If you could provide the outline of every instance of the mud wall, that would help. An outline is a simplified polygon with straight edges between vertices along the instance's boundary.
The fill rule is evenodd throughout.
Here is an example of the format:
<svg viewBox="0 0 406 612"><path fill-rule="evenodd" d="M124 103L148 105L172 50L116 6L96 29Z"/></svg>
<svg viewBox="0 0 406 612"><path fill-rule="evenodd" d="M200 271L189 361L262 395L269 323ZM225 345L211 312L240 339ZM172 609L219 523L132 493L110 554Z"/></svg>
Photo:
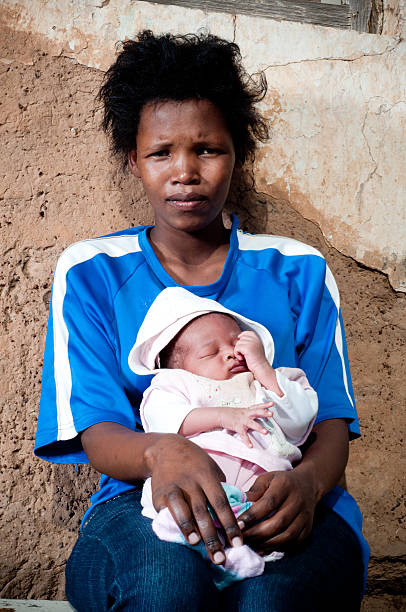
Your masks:
<svg viewBox="0 0 406 612"><path fill-rule="evenodd" d="M32 451L40 386L41 365L53 267L61 250L74 241L153 220L139 183L117 170L98 127L100 112L94 99L104 71L114 57L114 43L146 26L158 31L191 31L203 26L239 43L250 71L265 66L270 88L263 106L274 130L271 142L260 150L255 171L258 192L234 192L232 205L249 231L285 234L314 245L325 254L340 286L353 376L363 436L352 444L347 476L349 489L359 501L365 517L365 532L372 546L371 580L365 610L401 609L401 561L405 554L403 441L405 392L405 297L399 290L404 288L405 271L401 264L404 246L404 156L401 152L405 123L404 62L406 44L401 41L403 8L388 2L382 37L301 25L193 11L139 2L71 2L45 3L35 0L28 3L4 1L0 7L0 152L1 328L1 478L3 495L0 502L1 550L0 596L23 598L63 598L63 568L88 497L98 480L90 468L47 465L33 457Z"/></svg>

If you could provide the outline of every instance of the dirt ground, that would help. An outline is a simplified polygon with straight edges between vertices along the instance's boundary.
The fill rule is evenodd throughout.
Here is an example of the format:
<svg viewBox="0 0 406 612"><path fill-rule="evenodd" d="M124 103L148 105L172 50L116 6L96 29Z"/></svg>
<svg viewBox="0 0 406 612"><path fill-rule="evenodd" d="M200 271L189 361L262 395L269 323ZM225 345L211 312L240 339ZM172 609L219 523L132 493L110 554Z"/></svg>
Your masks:
<svg viewBox="0 0 406 612"><path fill-rule="evenodd" d="M97 485L97 477L89 466L51 466L35 458L32 453L40 386L42 357L53 270L58 256L70 242L153 221L139 184L116 168L98 126L101 114L94 99L102 74L65 58L51 58L39 52L32 65L0 64L0 134L1 138L0 191L1 206L0 221L1 253L0 284L2 304L0 327L1 363L1 480L3 494L0 501L1 542L0 596L10 598L63 598L63 569L90 493ZM286 201L270 199L253 191L245 181L234 189L229 206L238 213L243 228L251 232L283 234L311 244L324 253L340 288L354 386L363 436L352 443L347 479L349 489L359 502L365 518L365 532L373 551L365 611L401 610L406 592L403 580L405 555L404 455L402 451L406 389L405 374L406 296L394 292L383 274L366 268L328 246L318 226L301 217Z"/></svg>

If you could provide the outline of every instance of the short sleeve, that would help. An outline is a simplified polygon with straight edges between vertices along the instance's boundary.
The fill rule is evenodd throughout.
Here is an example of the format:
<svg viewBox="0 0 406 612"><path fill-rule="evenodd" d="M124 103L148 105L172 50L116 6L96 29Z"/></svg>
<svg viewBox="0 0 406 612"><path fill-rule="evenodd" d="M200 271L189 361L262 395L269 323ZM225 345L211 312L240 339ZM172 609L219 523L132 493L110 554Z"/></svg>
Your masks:
<svg viewBox="0 0 406 612"><path fill-rule="evenodd" d="M88 462L81 445L79 433L94 424L107 421L116 422L132 429L136 429L136 416L125 393L120 376L115 335L111 288L97 263L97 258L75 265L74 254L65 251L58 262L54 277L44 359L41 397L35 449L37 455L47 460L62 463Z"/></svg>
<svg viewBox="0 0 406 612"><path fill-rule="evenodd" d="M320 264L318 273L307 274L306 282L301 282L304 289L300 295L300 307L298 314L296 329L296 345L299 367L304 370L311 385L317 393L319 405L316 423L324 420L336 418L343 418L347 420L351 437L359 436L359 425L356 411L350 374L344 329L340 308L340 299L338 289L332 273L320 256Z"/></svg>

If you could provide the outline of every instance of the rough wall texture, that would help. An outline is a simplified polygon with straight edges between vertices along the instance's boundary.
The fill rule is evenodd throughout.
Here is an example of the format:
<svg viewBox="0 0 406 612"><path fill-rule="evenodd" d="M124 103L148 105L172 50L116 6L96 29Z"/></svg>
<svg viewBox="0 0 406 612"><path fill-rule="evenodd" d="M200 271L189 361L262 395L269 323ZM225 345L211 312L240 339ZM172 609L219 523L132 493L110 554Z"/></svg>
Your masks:
<svg viewBox="0 0 406 612"><path fill-rule="evenodd" d="M146 27L158 31L194 31L205 28L237 42L241 48L247 68L252 71L264 69L270 82L269 94L263 104L275 133L272 142L263 148L257 164L257 178L264 192L272 196L283 196L305 217L317 223L331 245L366 265L386 273L395 289L406 291L406 248L401 231L406 221L406 213L402 198L406 185L406 173L402 134L406 126L406 44L403 40L405 9L403 0L385 0L381 36L296 23L280 22L242 15L236 16L134 1L59 0L45 5L39 0L2 0L5 24L11 28L13 44L15 31L19 32L25 42L6 55L30 63L35 48L76 59L84 65L106 69L114 58L114 44Z"/></svg>
<svg viewBox="0 0 406 612"><path fill-rule="evenodd" d="M25 26L10 9L1 9L4 21L0 31L0 134L2 143L0 173L1 217L0 221L1 257L0 287L2 299L1 332L1 480L4 493L0 502L1 550L0 594L4 597L63 598L63 570L89 492L96 486L97 478L89 467L51 466L32 457L32 449L40 387L41 365L52 272L59 254L70 242L152 220L139 184L117 171L98 128L99 114L94 98L103 73L94 66L104 67L113 56L111 41L126 35L125 28L112 30L102 13L104 2L94 2L92 10L100 32L108 32L101 44L81 39L85 62L26 18ZM350 490L358 499L365 516L365 531L372 548L371 580L365 610L402 609L401 563L405 550L402 450L406 385L404 380L406 317L404 294L394 292L384 274L367 268L350 248L357 248L365 238L355 220L369 229L365 234L381 230L397 257L404 245L398 239L402 225L399 212L402 177L391 173L399 155L402 102L379 110L368 94L360 105L351 88L371 87L364 74L373 74L379 92L379 69L386 70L382 95L395 101L399 77L401 48L396 39L341 33L339 54L353 57L356 43L375 49L371 60L362 54L350 61L305 60L297 48L274 51L270 63L277 64L290 53L289 65L266 70L272 85L264 107L275 129L272 143L262 149L257 166L258 194L236 188L232 200L246 230L290 235L318 247L326 256L340 286L353 377L364 438L353 443L347 477ZM392 177L393 210L388 206L385 223L373 221L366 196L361 209L354 210L353 198L338 222L336 207L345 200L348 181L359 186L365 179L365 143L368 137L374 159L380 158L382 181ZM202 15L190 19L167 8L132 2L123 5L134 13L134 31L148 24L153 10L161 30L190 30L205 22ZM244 47L244 20L221 15L204 17L213 30L228 38L238 34L248 65L253 67L253 51ZM312 113L302 92L318 74L329 89L320 97L319 110L329 97L328 121L317 127L317 112ZM366 119L355 131L349 175L348 146L338 146L336 159L331 155L330 138L348 138L344 109L349 122L357 123L353 116ZM318 161L325 157L325 186L310 171L312 146ZM30 2L36 22L46 24L49 13L40 2ZM315 183L326 201L337 190L334 203L323 208L311 188ZM259 45L265 26L257 21L249 36ZM351 97L339 111L336 90L343 87L342 99ZM384 270L382 250L373 265ZM400 22L393 10L391 35ZM321 29L309 26L303 31L312 36ZM377 207L377 184L369 195ZM67 20L68 13L59 15L58 28ZM283 24L268 23L274 34ZM75 22L79 33L78 21L87 23L82 12ZM286 167L295 168L287 183ZM96 47L101 58L93 62ZM261 49L261 61L268 61ZM333 76L325 82L325 72Z"/></svg>

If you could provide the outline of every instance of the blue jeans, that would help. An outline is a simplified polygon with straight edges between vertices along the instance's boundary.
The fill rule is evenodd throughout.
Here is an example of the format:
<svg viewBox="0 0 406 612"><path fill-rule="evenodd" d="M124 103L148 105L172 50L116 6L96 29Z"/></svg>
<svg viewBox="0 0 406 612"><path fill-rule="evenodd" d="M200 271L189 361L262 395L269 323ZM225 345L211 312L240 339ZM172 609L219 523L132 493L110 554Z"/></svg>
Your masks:
<svg viewBox="0 0 406 612"><path fill-rule="evenodd" d="M322 504L318 507L312 533L299 550L285 555L280 561L267 563L263 575L233 584L220 593L213 584L205 561L199 554L185 546L161 541L153 533L150 520L141 515L140 489L123 494L95 508L81 531L66 568L66 593L69 600L78 612L128 611L149 612L191 612L209 610L227 612L267 612L326 611L354 612L360 609L363 574L360 547L354 534L342 518Z"/></svg>

